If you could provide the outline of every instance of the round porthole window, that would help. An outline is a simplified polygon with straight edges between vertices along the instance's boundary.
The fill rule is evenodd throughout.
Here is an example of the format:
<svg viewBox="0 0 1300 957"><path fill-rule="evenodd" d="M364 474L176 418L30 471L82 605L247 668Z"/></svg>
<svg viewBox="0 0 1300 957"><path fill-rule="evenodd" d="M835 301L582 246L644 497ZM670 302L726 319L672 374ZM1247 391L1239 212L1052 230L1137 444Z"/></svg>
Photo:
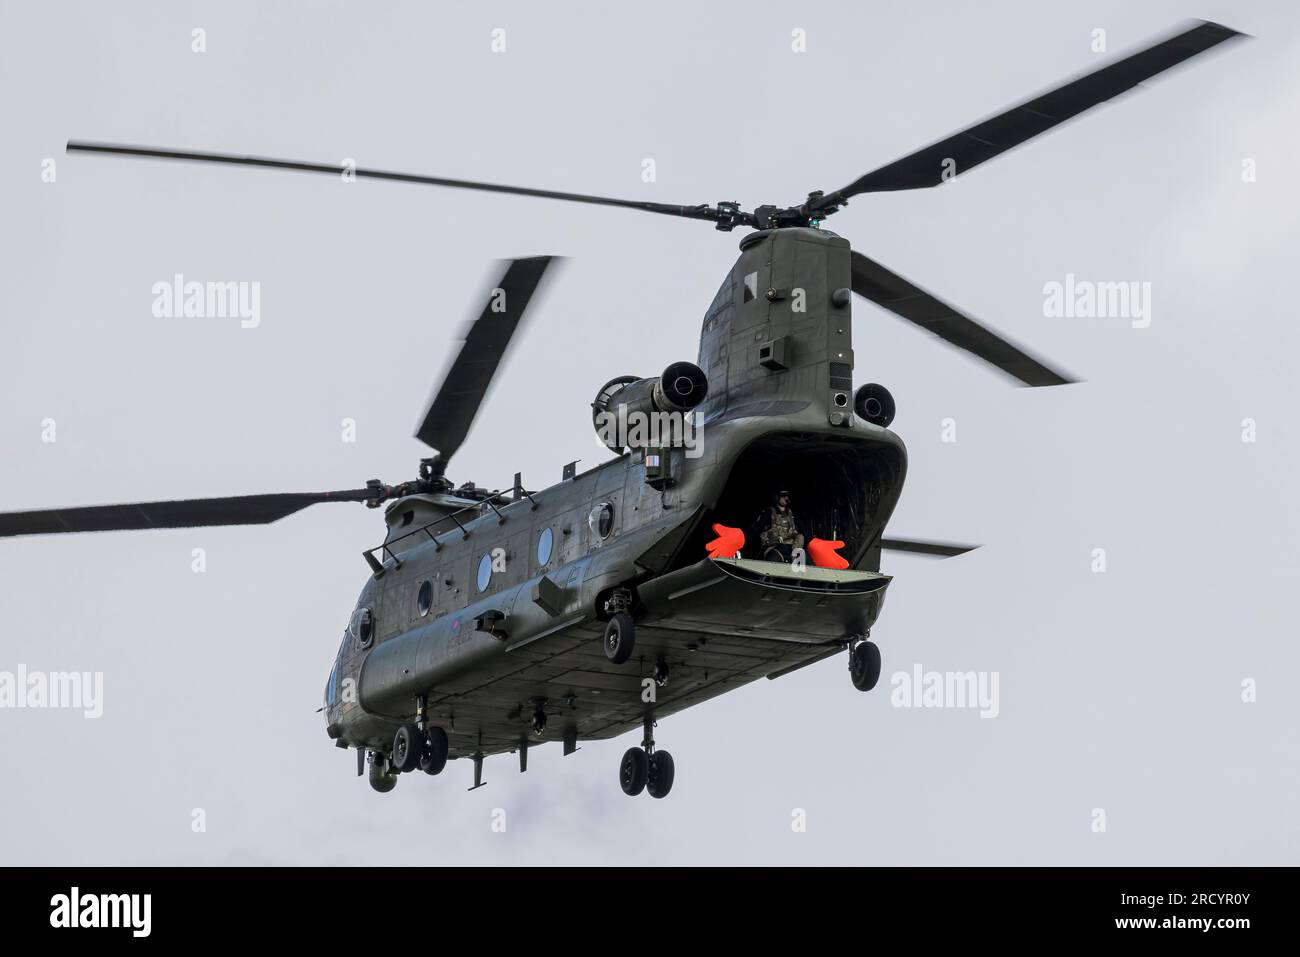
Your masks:
<svg viewBox="0 0 1300 957"><path fill-rule="evenodd" d="M370 608L361 607L355 611L349 627L350 635L363 647L368 646L372 640L374 628L373 618Z"/></svg>
<svg viewBox="0 0 1300 957"><path fill-rule="evenodd" d="M479 592L485 591L488 587L491 581L492 573L492 559L490 554L485 554L482 558L479 564L477 574L477 587Z"/></svg>
<svg viewBox="0 0 1300 957"><path fill-rule="evenodd" d="M546 565L550 560L553 548L553 533L551 528L547 527L542 530L539 537L537 547L537 562L539 566Z"/></svg>
<svg viewBox="0 0 1300 957"><path fill-rule="evenodd" d="M614 520L614 509L612 503L601 503L593 508L589 515L589 526L593 534L598 540L602 540L609 536L613 528Z"/></svg>
<svg viewBox="0 0 1300 957"><path fill-rule="evenodd" d="M431 581L426 580L421 583L418 593L417 600L418 612L421 617L426 616L431 609L433 593L433 587Z"/></svg>

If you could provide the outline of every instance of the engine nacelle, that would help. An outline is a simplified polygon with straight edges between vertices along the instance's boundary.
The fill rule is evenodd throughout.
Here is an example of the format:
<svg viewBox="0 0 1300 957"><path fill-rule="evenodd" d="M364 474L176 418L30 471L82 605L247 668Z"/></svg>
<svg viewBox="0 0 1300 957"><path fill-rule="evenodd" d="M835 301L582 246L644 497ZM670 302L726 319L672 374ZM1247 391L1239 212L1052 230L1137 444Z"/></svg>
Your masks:
<svg viewBox="0 0 1300 957"><path fill-rule="evenodd" d="M659 377L639 379L631 375L612 379L601 388L592 404L594 428L604 444L614 451L646 444L629 437L648 434L664 415L683 415L703 402L708 392L708 378L697 365L686 361L670 364Z"/></svg>

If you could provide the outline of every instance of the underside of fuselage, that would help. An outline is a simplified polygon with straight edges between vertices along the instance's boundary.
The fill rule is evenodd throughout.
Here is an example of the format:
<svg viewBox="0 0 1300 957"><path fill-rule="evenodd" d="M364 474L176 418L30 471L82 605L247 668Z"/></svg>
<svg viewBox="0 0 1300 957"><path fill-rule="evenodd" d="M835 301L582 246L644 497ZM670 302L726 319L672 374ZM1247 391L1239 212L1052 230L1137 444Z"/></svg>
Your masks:
<svg viewBox="0 0 1300 957"><path fill-rule="evenodd" d="M715 469L679 525L655 532L657 538L678 543L653 572L639 566L631 579L636 650L629 661L615 664L605 653L603 641L607 618L600 606L574 607L555 617L553 626L535 634L508 633L498 648L459 673L439 678L426 689L426 722L447 731L450 758L488 756L550 742L577 742L618 736L760 678L774 678L842 652L869 631L880 612L889 578L878 574L878 539L901 490L906 457L898 438L880 429L771 428L773 421L750 420L719 426L712 440L730 446L721 459L733 463L729 469ZM761 561L708 559L704 545L715 523L750 526L777 486L791 490L796 509L813 536L844 541L845 571ZM378 751L388 748L397 725L415 720L417 707L409 685L389 696L365 693L372 686L362 679L364 714L353 714L347 736L349 743ZM622 533L634 541L637 529Z"/></svg>
<svg viewBox="0 0 1300 957"><path fill-rule="evenodd" d="M491 661L429 690L426 720L448 731L451 758L498 754L544 743L611 738L641 727L648 715L658 720L760 678L774 678L843 651L853 636L841 622L854 621L863 634L878 613L888 579L870 592L855 589L869 573L822 571L819 582L800 581L788 566L748 561L749 566L769 565L766 578L736 578L717 567L727 560L704 560L664 577L665 586L654 590L636 630L636 651L631 661L614 665L603 651L604 622L593 618L577 622L557 632L506 650ZM414 719L414 705L409 713L369 716L370 748L385 748L397 724ZM759 610L754 625L737 627L750 610ZM844 579L845 590L837 592L828 579ZM538 731L537 713L545 714L544 726ZM787 626L803 617L805 627ZM729 620L730 627L713 627Z"/></svg>

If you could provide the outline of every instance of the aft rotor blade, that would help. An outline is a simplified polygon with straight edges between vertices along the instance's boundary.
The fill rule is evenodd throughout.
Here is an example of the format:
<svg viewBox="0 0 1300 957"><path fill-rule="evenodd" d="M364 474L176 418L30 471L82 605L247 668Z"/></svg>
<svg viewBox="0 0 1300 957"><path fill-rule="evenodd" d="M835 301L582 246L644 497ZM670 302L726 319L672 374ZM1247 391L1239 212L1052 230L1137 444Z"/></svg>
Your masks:
<svg viewBox="0 0 1300 957"><path fill-rule="evenodd" d="M268 168L329 174L334 176L353 175L357 178L385 180L443 187L500 193L632 209L679 217L718 221L718 210L705 204L688 206L598 196L365 168L208 151L188 151L163 148L69 140L65 149L70 152L86 152L122 156Z"/></svg>
<svg viewBox="0 0 1300 957"><path fill-rule="evenodd" d="M482 312L469 328L462 345L414 436L436 450L443 467L464 441L502 359L547 268L556 257L541 256L510 261L501 279L490 291Z"/></svg>
<svg viewBox="0 0 1300 957"><path fill-rule="evenodd" d="M951 344L989 363L1028 386L1044 386L1068 384L1074 380L1051 368L1007 339L861 253L853 251L851 255L851 285L854 292L923 328Z"/></svg>
<svg viewBox="0 0 1300 957"><path fill-rule="evenodd" d="M382 498L383 492L378 488L313 493L279 493L213 498L61 508L0 513L0 537L61 533L211 526L268 524L317 503L336 501L367 501Z"/></svg>
<svg viewBox="0 0 1300 957"><path fill-rule="evenodd" d="M906 552L936 557L952 557L966 553L976 549L981 546L937 542L921 540L885 538L881 540L881 548L888 550Z"/></svg>
<svg viewBox="0 0 1300 957"><path fill-rule="evenodd" d="M1084 75L866 174L835 193L828 194L818 205L825 205L863 193L933 187L955 175L959 175L1011 149L1193 57L1242 34L1218 23L1196 20L1196 24L1135 53Z"/></svg>

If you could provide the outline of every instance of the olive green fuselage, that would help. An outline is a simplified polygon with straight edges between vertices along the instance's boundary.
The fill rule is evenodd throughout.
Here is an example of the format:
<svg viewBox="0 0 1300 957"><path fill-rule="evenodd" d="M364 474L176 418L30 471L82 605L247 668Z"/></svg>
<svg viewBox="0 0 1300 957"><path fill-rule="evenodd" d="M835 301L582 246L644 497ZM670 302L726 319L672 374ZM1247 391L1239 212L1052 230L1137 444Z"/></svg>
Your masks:
<svg viewBox="0 0 1300 957"><path fill-rule="evenodd" d="M647 475L646 450L636 449L530 496L479 504L423 494L399 499L386 508L389 530L382 568L364 585L357 608L369 610L369 628L345 636L327 691L326 715L331 735L347 746L386 750L398 725L413 720L423 696L429 722L448 731L452 756L489 755L538 741L609 738L763 676L772 677L840 651L849 638L867 633L879 613L888 580L879 575L878 543L903 486L907 453L896 434L854 417L848 243L824 231L798 228L752 233L705 317L698 360L709 381L709 396L692 414L697 431L691 447L669 449L668 481ZM814 537L840 540L851 570L843 573L772 563L714 561L704 551L714 525L749 526L777 487L791 490L795 509ZM615 594L624 596L637 625L634 658L616 666L603 654L601 636ZM549 717L541 736L531 730L530 719L540 707ZM645 680L663 665L671 676L662 686ZM757 542L746 542L742 557L758 559Z"/></svg>

